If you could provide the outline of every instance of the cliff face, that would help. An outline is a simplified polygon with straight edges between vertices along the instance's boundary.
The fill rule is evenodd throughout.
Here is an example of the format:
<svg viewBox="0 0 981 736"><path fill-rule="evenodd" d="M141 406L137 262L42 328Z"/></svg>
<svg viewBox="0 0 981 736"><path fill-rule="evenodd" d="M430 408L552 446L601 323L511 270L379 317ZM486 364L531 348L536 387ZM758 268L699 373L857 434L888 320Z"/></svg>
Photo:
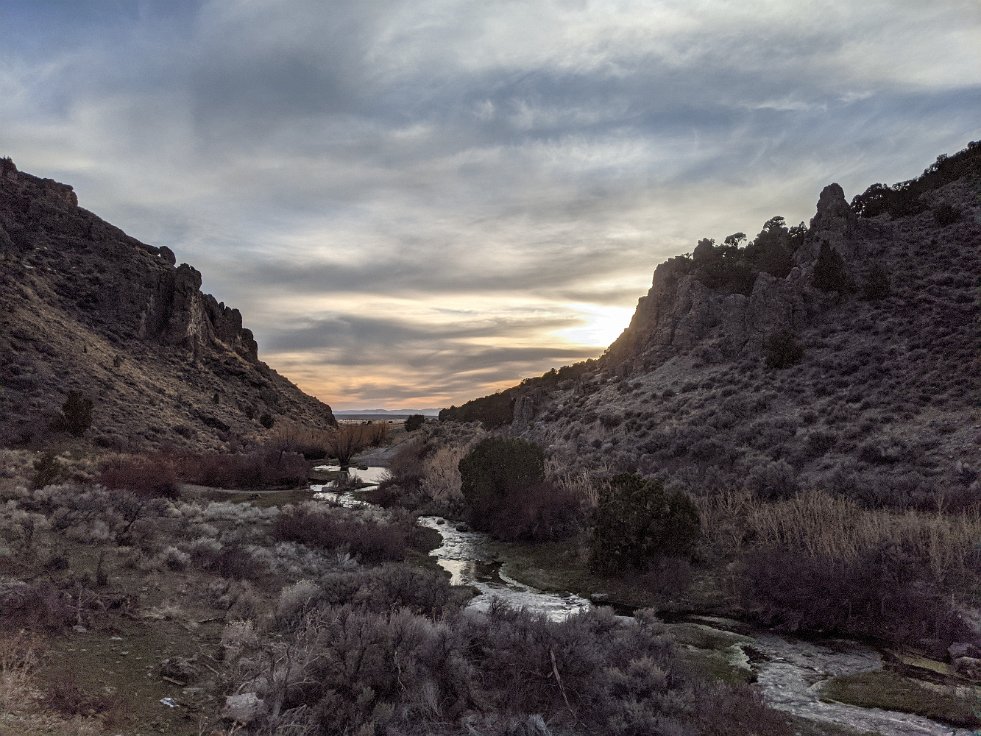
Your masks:
<svg viewBox="0 0 981 736"><path fill-rule="evenodd" d="M981 145L973 144L956 156L941 159L919 179L889 188L877 185L849 204L837 183L824 188L808 227L788 228L772 220L749 245L703 243L691 256L673 258L656 268L651 289L640 301L628 328L599 360L559 370L492 397L444 412L443 419L481 419L493 406L495 422L547 445L555 456L570 464L638 471L696 493L744 486L764 495L782 495L803 487L822 487L887 503L935 503L939 494L956 503L980 503L981 427L977 420L979 330L977 294L981 272ZM780 339L803 352L787 365L773 359Z"/></svg>
<svg viewBox="0 0 981 736"><path fill-rule="evenodd" d="M83 392L96 402L91 436L106 446L150 444L216 446L265 431L259 419L288 419L320 427L334 423L330 408L302 391L257 359L257 345L250 330L244 328L240 312L201 292L201 274L187 264L178 265L170 248L145 245L80 207L72 187L18 171L10 160L0 161L0 331L0 439L18 442L41 432L71 389Z"/></svg>

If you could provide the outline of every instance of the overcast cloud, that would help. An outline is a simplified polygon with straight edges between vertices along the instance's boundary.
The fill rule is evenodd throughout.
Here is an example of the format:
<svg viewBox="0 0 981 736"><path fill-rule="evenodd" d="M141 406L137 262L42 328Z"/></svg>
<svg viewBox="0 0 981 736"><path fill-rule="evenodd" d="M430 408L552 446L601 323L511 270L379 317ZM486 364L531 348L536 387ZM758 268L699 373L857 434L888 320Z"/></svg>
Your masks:
<svg viewBox="0 0 981 736"><path fill-rule="evenodd" d="M203 272L205 289L242 310L267 362L336 408L454 404L563 364L598 354L622 330L660 259L690 250L699 237L757 232L776 213L793 223L809 219L821 187L838 180L850 197L877 181L893 182L915 176L935 159L981 136L981 7L976 0L842 0L808 5L775 0L557 1L216 0L212 2L76 0L0 4L0 155L10 155L23 170L74 184L82 205L144 241L166 246Z"/></svg>

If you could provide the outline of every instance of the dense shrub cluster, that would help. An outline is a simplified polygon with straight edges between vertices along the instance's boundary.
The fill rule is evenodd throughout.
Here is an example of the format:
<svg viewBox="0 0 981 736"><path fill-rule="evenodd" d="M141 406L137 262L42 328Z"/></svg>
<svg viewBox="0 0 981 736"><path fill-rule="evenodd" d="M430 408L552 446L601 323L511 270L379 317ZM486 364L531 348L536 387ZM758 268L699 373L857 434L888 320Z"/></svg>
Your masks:
<svg viewBox="0 0 981 736"><path fill-rule="evenodd" d="M466 423L473 422L480 422L487 430L508 425L512 422L514 405L517 394L517 388L508 390L469 401L459 407L454 406L441 410L438 416L440 421L453 421Z"/></svg>
<svg viewBox="0 0 981 736"><path fill-rule="evenodd" d="M768 367L774 369L782 370L797 364L804 358L804 347L792 331L780 331L768 337L765 344L765 360Z"/></svg>
<svg viewBox="0 0 981 736"><path fill-rule="evenodd" d="M326 451L329 456L337 459L338 463L343 467L349 466L355 455L370 446L379 446L388 436L389 428L386 422L365 422L360 424L342 424L326 433Z"/></svg>
<svg viewBox="0 0 981 736"><path fill-rule="evenodd" d="M307 503L296 507L287 507L277 518L274 527L274 537L279 541L297 542L313 547L332 549L344 549L368 562L379 562L405 559L415 527L412 521L406 518L389 521L374 520L344 509L327 507L322 504Z"/></svg>
<svg viewBox="0 0 981 736"><path fill-rule="evenodd" d="M544 453L540 446L522 439L496 437L482 440L460 461L461 491L470 508L474 525L479 529L490 530L493 526L494 517L509 503L519 503L522 498L528 495L531 488L544 482Z"/></svg>
<svg viewBox="0 0 981 736"><path fill-rule="evenodd" d="M691 557L696 551L700 533L699 513L694 503L682 492L667 493L659 482L644 479L634 474L622 474L615 477L599 496L590 562L594 569L609 574L622 574L632 569L641 571L658 560L667 557Z"/></svg>
<svg viewBox="0 0 981 736"><path fill-rule="evenodd" d="M414 414L407 417L404 423L406 431L412 432L422 427L425 422L425 416L421 414Z"/></svg>
<svg viewBox="0 0 981 736"><path fill-rule="evenodd" d="M70 607L71 601L70 593L60 590L50 583L45 582L31 584L0 579L0 627L13 631L24 629L35 629L51 631L60 631L70 626L73 618Z"/></svg>
<svg viewBox="0 0 981 736"><path fill-rule="evenodd" d="M509 734L569 735L602 733L617 736L648 734L711 734L751 732L767 736L790 733L782 717L765 709L750 689L695 682L679 664L660 624L648 614L638 614L635 624L622 624L610 612L592 612L556 622L494 603L486 614L473 611L450 613L437 621L402 610L374 611L349 605L335 606L310 603L301 616L283 620L277 637L228 634L226 647L239 665L241 682L252 682L267 707L263 727L267 732L309 734L398 733L407 735L477 733L494 736ZM270 678L267 661L290 661L291 668Z"/></svg>
<svg viewBox="0 0 981 736"><path fill-rule="evenodd" d="M949 593L930 572L923 559L902 545L886 543L850 559L820 554L810 555L789 547L761 547L750 551L745 557L746 573L742 579L744 602L764 622L793 630L819 631L874 637L926 647L935 656L944 656L948 645L969 636L969 629L951 605Z"/></svg>
<svg viewBox="0 0 981 736"><path fill-rule="evenodd" d="M266 447L275 448L281 451L301 454L308 460L324 458L327 452L330 430L317 429L289 422L283 422L276 425L275 430L263 441Z"/></svg>
<svg viewBox="0 0 981 736"><path fill-rule="evenodd" d="M545 480L544 452L538 445L520 439L492 437L478 442L459 463L460 488L469 508L469 517L474 527L490 532L501 539L542 541L566 537L577 529L581 520L580 498L568 489Z"/></svg>
<svg viewBox="0 0 981 736"><path fill-rule="evenodd" d="M307 479L309 468L303 456L296 453L282 451L274 447L259 448L247 453L234 454L230 453L184 454L166 457L158 456L158 464L164 468L172 464L179 478L185 482L212 487L235 489L253 489L283 487L295 487Z"/></svg>
<svg viewBox="0 0 981 736"><path fill-rule="evenodd" d="M899 183L891 187L881 184L874 184L862 194L855 197L851 204L852 211L863 217L874 217L887 212L894 218L914 215L925 210L928 205L921 199L921 195L981 169L981 142L970 142L966 148L950 156L942 155L919 178Z"/></svg>
<svg viewBox="0 0 981 736"><path fill-rule="evenodd" d="M105 461L100 473L99 482L107 488L126 490L155 497L175 499L179 496L179 489L176 467L165 458L146 458L138 456L121 456Z"/></svg>
<svg viewBox="0 0 981 736"><path fill-rule="evenodd" d="M736 581L746 607L762 620L785 628L874 637L926 647L939 656L950 642L967 635L956 609L956 600L981 583L981 551L977 547L981 522L976 516L866 509L851 500L809 491L781 501L764 501L748 493L729 493L698 499L707 553L738 561Z"/></svg>
<svg viewBox="0 0 981 736"><path fill-rule="evenodd" d="M745 246L740 245L747 237L742 233L736 233L725 238L724 243L717 245L713 239L703 239L693 251L690 267L683 269L692 272L696 278L710 288L750 296L758 274L762 272L781 279L789 274L793 265L793 254L804 240L808 229L802 224L788 229L782 216L768 220L757 237Z"/></svg>

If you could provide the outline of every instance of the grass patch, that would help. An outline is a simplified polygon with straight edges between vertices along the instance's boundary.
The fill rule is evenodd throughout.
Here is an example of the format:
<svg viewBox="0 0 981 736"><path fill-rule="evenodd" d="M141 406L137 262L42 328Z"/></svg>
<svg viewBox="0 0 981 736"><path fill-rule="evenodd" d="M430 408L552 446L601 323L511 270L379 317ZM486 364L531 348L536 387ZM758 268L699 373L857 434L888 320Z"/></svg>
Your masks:
<svg viewBox="0 0 981 736"><path fill-rule="evenodd" d="M511 578L545 591L568 591L587 597L594 593L605 593L610 601L636 608L653 608L663 612L698 611L702 613L728 613L734 609L734 601L726 596L726 588L713 570L698 567L691 585L682 591L657 586L651 577L637 574L620 577L606 577L590 570L584 540L575 538L556 542L534 544L494 542L490 548L507 561L504 570Z"/></svg>
<svg viewBox="0 0 981 736"><path fill-rule="evenodd" d="M733 651L720 651L691 648L683 648L679 653L680 658L697 678L714 679L729 684L752 683L756 677L748 666L741 666ZM669 629L673 636L674 632Z"/></svg>
<svg viewBox="0 0 981 736"><path fill-rule="evenodd" d="M954 688L922 682L890 671L876 671L832 678L822 688L822 698L867 708L871 707L910 713L962 727L976 727L981 725L981 692L976 688Z"/></svg>

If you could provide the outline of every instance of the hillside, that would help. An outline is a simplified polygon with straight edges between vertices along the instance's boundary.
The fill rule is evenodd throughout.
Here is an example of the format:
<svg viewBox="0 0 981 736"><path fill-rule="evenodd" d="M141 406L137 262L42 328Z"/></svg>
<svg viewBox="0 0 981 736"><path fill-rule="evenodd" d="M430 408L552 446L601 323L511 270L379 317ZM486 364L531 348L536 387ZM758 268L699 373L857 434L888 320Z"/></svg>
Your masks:
<svg viewBox="0 0 981 736"><path fill-rule="evenodd" d="M335 423L329 407L304 393L258 359L256 343L238 311L201 292L201 274L187 264L178 265L171 249L143 244L79 206L72 187L18 171L9 158L0 162L0 413L0 442L23 442L45 436L69 391L79 392L94 401L93 425L86 435L101 446L118 449L164 445L214 447L261 433L281 417L321 428Z"/></svg>
<svg viewBox="0 0 981 736"><path fill-rule="evenodd" d="M806 486L845 493L869 503L897 505L972 504L978 502L981 448L978 297L981 272L981 144L974 143L956 155L940 158L917 179L890 187L876 184L849 204L837 183L824 188L810 224L790 227L775 217L746 245L740 232L719 244L703 239L691 255L674 257L656 268L650 292L642 298L628 328L600 359L560 369L495 395L441 412L442 420L481 420L541 442L563 464L637 471L696 493L746 486L764 497L782 497Z"/></svg>

